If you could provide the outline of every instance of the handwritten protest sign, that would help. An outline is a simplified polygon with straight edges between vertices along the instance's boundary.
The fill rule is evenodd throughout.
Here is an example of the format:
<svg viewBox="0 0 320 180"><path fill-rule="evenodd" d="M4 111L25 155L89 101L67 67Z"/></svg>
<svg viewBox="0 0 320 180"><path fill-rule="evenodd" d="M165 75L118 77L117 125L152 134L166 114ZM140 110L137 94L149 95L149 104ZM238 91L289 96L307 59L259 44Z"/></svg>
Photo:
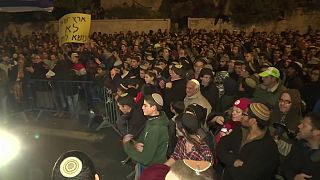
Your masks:
<svg viewBox="0 0 320 180"><path fill-rule="evenodd" d="M88 41L89 37L90 28L91 20L91 15L79 13L71 13L66 15L59 19L59 43L62 44L69 42L81 43L85 43Z"/></svg>

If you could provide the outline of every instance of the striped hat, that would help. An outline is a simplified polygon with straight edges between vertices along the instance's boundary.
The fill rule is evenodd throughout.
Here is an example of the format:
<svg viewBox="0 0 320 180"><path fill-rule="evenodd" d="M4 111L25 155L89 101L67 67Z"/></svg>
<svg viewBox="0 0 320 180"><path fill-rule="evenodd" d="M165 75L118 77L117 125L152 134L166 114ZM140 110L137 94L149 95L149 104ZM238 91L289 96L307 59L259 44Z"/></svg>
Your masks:
<svg viewBox="0 0 320 180"><path fill-rule="evenodd" d="M265 105L261 103L251 103L249 107L249 116L251 113L255 116L264 121L269 121L270 116L270 112L269 108Z"/></svg>

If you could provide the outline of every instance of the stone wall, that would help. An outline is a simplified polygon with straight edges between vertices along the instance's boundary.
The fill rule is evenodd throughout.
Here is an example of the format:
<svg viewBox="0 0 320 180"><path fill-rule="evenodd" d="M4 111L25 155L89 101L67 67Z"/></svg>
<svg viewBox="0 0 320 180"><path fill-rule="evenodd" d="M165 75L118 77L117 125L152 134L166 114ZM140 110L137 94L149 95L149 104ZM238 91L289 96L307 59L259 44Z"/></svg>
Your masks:
<svg viewBox="0 0 320 180"><path fill-rule="evenodd" d="M192 29L224 29L235 30L233 29L241 30L250 31L254 28L260 31L270 31L279 32L286 29L293 29L300 30L300 32L306 32L309 25L314 29L320 29L320 12L315 13L307 14L299 13L285 20L272 22L270 23L242 28L237 27L229 23L219 23L214 26L214 19L206 18L188 18L188 27ZM115 19L113 20L93 20L91 26L91 32L96 32L111 33L130 30L133 31L143 31L147 32L150 30L167 29L170 30L171 24L170 19ZM34 31L49 33L58 33L58 22L40 22L38 23L30 23L16 24L12 23L8 24L1 23L0 30L0 36L9 33L25 35L30 34Z"/></svg>
<svg viewBox="0 0 320 180"><path fill-rule="evenodd" d="M220 22L216 25L214 25L214 19L212 18L189 18L188 21L188 27L192 29L212 29L219 30L223 29L234 30L234 29L241 30L250 31L255 28L256 30L260 31L264 31L271 32L269 31L277 32L284 31L282 30L289 29L293 29L298 30L301 32L306 32L308 28L308 26L310 26L314 29L320 29L320 12L316 12L307 14L303 14L299 10L296 14L284 20L278 21L262 24L245 27L240 28L230 23L220 23Z"/></svg>
<svg viewBox="0 0 320 180"><path fill-rule="evenodd" d="M129 30L134 31L139 31L139 32L143 31L148 32L150 29L155 31L159 29L165 30L166 29L170 30L171 23L170 19L117 19L115 20L93 20L91 24L91 32L113 33L123 31L125 32ZM11 23L7 25L3 29L2 33L0 33L2 36L9 33L25 35L31 34L34 30L35 32L52 33L58 33L58 22L54 22L42 23L41 22L37 23L29 23L19 24Z"/></svg>
<svg viewBox="0 0 320 180"><path fill-rule="evenodd" d="M122 5L127 4L127 6L131 6L133 4L133 0L101 0L101 6L106 9L107 9L118 6L124 6ZM151 9L156 11L157 10L160 8L162 1L163 0L134 0L137 2L142 5L142 6L151 8Z"/></svg>

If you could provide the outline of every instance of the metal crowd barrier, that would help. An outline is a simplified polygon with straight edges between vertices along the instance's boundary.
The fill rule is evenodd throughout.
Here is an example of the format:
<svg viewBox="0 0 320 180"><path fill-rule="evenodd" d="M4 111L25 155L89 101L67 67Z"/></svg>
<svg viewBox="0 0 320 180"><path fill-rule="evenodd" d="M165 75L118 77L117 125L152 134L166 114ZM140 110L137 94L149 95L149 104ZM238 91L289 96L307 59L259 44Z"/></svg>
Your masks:
<svg viewBox="0 0 320 180"><path fill-rule="evenodd" d="M88 127L92 124L95 116L98 115L103 117L103 122L98 126L97 130L106 127L114 127L119 113L118 112L115 99L111 91L104 87L102 87L92 81L62 81L40 80L35 80L33 79L23 83L23 99L23 109L14 113L17 114L22 114L26 121L29 121L26 115L26 112L31 111L38 111L35 120L37 122L44 112L59 112L69 114L72 119L78 119L82 116L89 116Z"/></svg>

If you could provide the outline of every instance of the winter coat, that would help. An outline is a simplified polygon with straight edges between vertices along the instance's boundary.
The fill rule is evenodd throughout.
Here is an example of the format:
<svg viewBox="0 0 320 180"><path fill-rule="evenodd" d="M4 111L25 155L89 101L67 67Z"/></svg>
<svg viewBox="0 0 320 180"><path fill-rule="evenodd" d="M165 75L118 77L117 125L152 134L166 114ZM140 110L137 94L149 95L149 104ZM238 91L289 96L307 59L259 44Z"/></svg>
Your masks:
<svg viewBox="0 0 320 180"><path fill-rule="evenodd" d="M276 105L272 111L270 115L270 129L271 133L277 136L278 136L279 140L277 144L278 144L279 152L284 156L286 156L289 152L293 143L294 143L294 139L285 131L281 131L280 129L276 130L273 126L274 123L277 123L284 124L289 131L295 133L299 132L298 131L298 125L300 124L300 120L302 120L301 105L301 100L299 91L295 89L290 89L283 91L283 93L287 93L290 95L291 99L291 106L290 110L286 113L282 113L279 109L279 104L278 106Z"/></svg>
<svg viewBox="0 0 320 180"><path fill-rule="evenodd" d="M303 87L300 92L301 92L301 98L305 101L306 105L306 112L311 112L314 106L318 99L320 99L320 95L319 91L320 87L320 82L310 82Z"/></svg>
<svg viewBox="0 0 320 180"><path fill-rule="evenodd" d="M186 95L186 86L187 82L186 79L181 79L173 81L172 82L172 88L168 88L164 89L163 93L164 103L163 109L169 118L173 118L173 114L170 110L170 103L172 102L183 101Z"/></svg>
<svg viewBox="0 0 320 180"><path fill-rule="evenodd" d="M319 149L315 150L313 150L309 147L305 141L301 140L294 144L291 151L285 160L282 166L283 172L286 179L291 180L298 174L302 173L313 176L311 177L313 178L306 178L309 180L319 180L320 178L320 160L319 155L320 151Z"/></svg>
<svg viewBox="0 0 320 180"><path fill-rule="evenodd" d="M142 132L145 127L147 120L147 119L143 114L143 112L141 108L139 108L133 107L131 111L128 115L124 116L124 117L128 122L128 134L132 134L135 137L139 137L140 133Z"/></svg>
<svg viewBox="0 0 320 180"><path fill-rule="evenodd" d="M266 105L271 109L277 104L279 98L281 93L287 88L280 83L282 82L279 82L276 88L271 90L266 88L263 84L258 85L258 86L255 91L253 95L253 99L255 103L256 102L262 103Z"/></svg>
<svg viewBox="0 0 320 180"><path fill-rule="evenodd" d="M142 152L137 151L132 143L128 142L124 144L124 149L128 156L142 165L147 166L159 163L164 163L168 157L166 155L167 151L169 138L168 131L168 127L169 121L167 117L164 112L161 112L160 116L152 117L149 118L146 123L146 126L142 133L141 133L137 142L145 144Z"/></svg>
<svg viewBox="0 0 320 180"><path fill-rule="evenodd" d="M197 92L197 93L192 96L188 97L187 95L184 99L184 103L185 107L186 107L192 104L197 104L201 106L207 110L207 112L206 116L208 116L208 115L212 110L212 108L210 104L206 98L202 95L200 91Z"/></svg>
<svg viewBox="0 0 320 180"><path fill-rule="evenodd" d="M243 144L247 135L248 131L246 128L240 126L232 130L230 134L222 138L220 142L217 147L216 152L219 160L224 169L223 173L221 175L224 180L270 180L274 179L274 175L276 171L279 160L278 150L276 145L274 141L267 131L267 133L264 136ZM234 162L238 159L243 161L243 166L239 167L234 167Z"/></svg>
<svg viewBox="0 0 320 180"><path fill-rule="evenodd" d="M204 87L205 86L201 86L201 93L208 101L213 109L216 109L218 105L219 101L219 91L217 87L216 88L215 84L209 84L211 85Z"/></svg>

